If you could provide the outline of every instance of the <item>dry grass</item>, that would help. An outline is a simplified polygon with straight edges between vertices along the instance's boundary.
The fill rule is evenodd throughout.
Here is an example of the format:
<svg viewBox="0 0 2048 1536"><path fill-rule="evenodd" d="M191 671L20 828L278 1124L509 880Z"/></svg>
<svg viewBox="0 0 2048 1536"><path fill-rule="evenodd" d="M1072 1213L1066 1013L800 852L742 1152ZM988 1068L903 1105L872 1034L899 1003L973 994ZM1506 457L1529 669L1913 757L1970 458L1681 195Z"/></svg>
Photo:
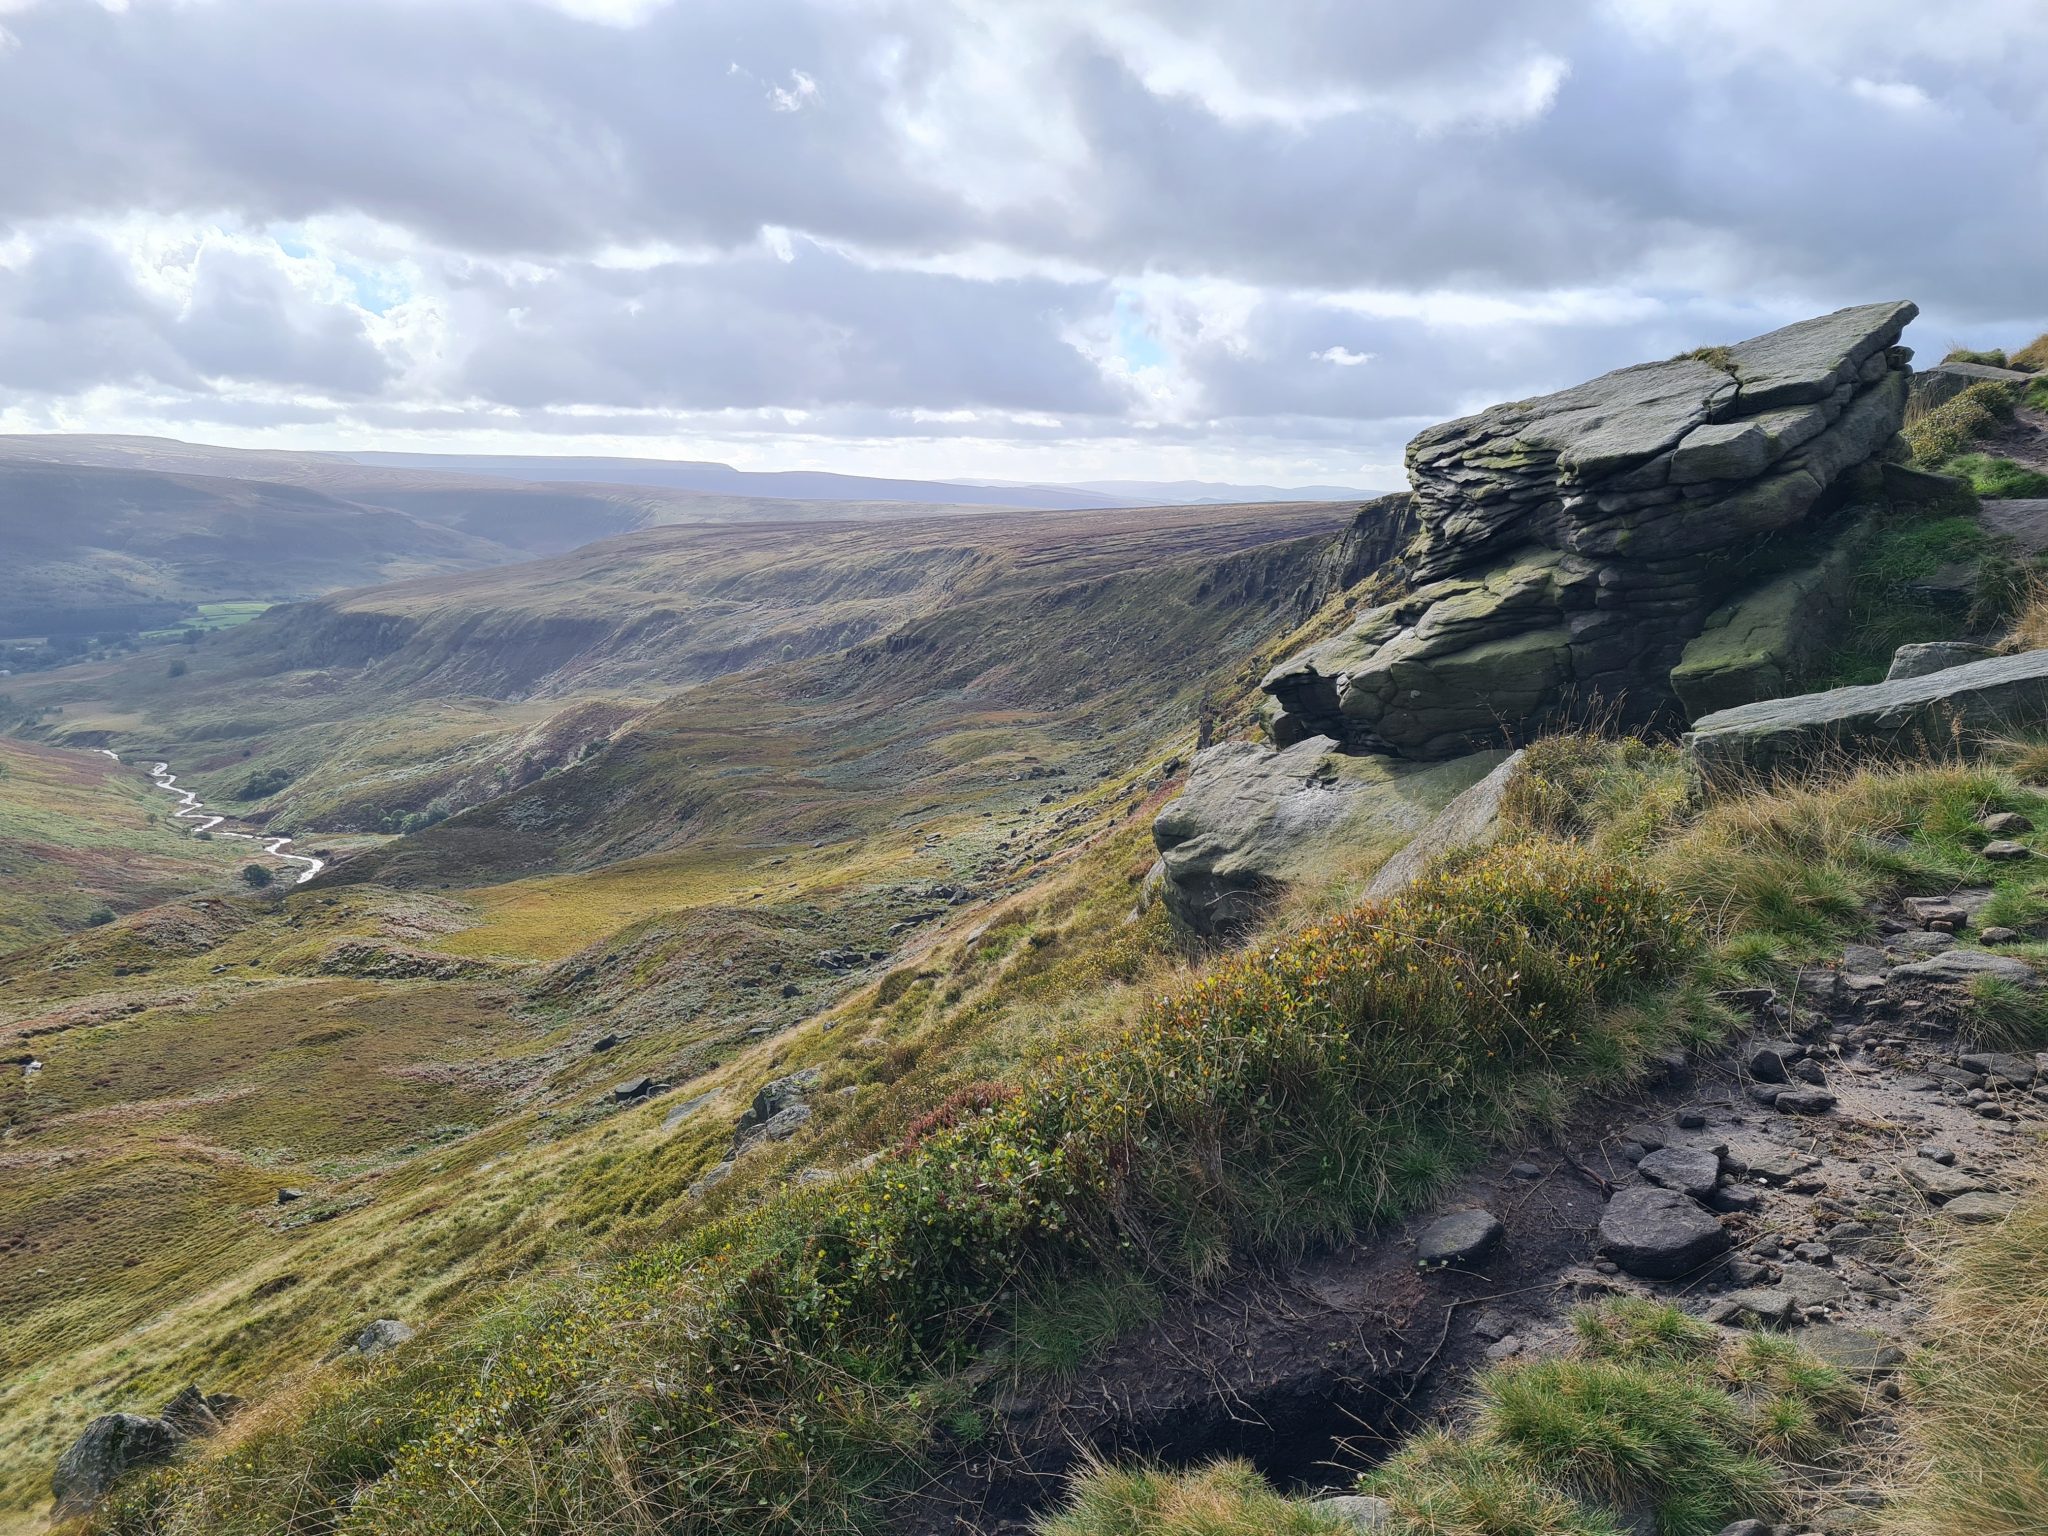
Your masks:
<svg viewBox="0 0 2048 1536"><path fill-rule="evenodd" d="M2002 651L2009 654L2022 653L2048 649L2048 581L2037 575L2028 580L2022 600L2000 645Z"/></svg>
<svg viewBox="0 0 2048 1536"><path fill-rule="evenodd" d="M1916 1388L1905 1424L1906 1494L1889 1510L1888 1529L1897 1536L2038 1536L2048 1528L2048 1277L2048 1186L2036 1186L2011 1218L1963 1239L1944 1257L1929 1326L1928 1346L1915 1364Z"/></svg>
<svg viewBox="0 0 2048 1536"><path fill-rule="evenodd" d="M2009 367L2027 372L2048 372L2048 333L2043 333L2025 346L2010 354L2006 362Z"/></svg>

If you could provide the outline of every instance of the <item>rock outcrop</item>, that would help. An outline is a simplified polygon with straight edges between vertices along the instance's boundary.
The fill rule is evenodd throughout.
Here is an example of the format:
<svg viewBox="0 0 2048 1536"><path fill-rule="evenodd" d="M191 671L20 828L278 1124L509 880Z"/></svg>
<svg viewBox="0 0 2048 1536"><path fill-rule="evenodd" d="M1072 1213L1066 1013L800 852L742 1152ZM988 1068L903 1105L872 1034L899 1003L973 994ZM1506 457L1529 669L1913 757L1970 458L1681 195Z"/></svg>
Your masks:
<svg viewBox="0 0 2048 1536"><path fill-rule="evenodd" d="M1487 847L1499 837L1501 809L1510 783L1525 756L1519 749L1498 764L1487 776L1452 799L1408 845L1384 864L1367 887L1367 896L1377 898L1398 894L1436 861Z"/></svg>
<svg viewBox="0 0 2048 1536"><path fill-rule="evenodd" d="M1800 766L1827 752L1852 748L1862 755L1919 755L2037 725L2048 716L2048 651L2036 651L1950 667L1924 676L1756 702L1699 718L1686 739L1689 751L1707 777L1726 779Z"/></svg>
<svg viewBox="0 0 2048 1536"><path fill-rule="evenodd" d="M169 1462L177 1450L180 1437L163 1419L128 1413L112 1413L96 1417L59 1460L52 1479L53 1514L61 1519L87 1514L93 1507L128 1471Z"/></svg>
<svg viewBox="0 0 2048 1536"><path fill-rule="evenodd" d="M1420 764L1376 756L1347 756L1329 738L1313 737L1277 751L1249 742L1226 742L1198 753L1182 794L1162 808L1153 825L1154 842L1160 853L1161 893L1174 917L1201 935L1223 934L1250 920L1267 900L1290 883L1325 872L1334 855L1362 859L1376 847L1397 846L1421 830L1440 809L1499 763L1500 753L1478 753L1448 763Z"/></svg>
<svg viewBox="0 0 2048 1536"><path fill-rule="evenodd" d="M1904 411L1910 353L1896 344L1916 306L1897 301L1848 309L1741 343L1621 370L1557 394L1501 406L1424 431L1407 450L1421 532L1406 558L1418 585L1401 600L1365 611L1348 631L1277 667L1264 684L1277 702L1271 726L1278 745L1327 734L1349 748L1426 759L1458 755L1597 707L1639 724L1685 711L1673 672L1719 610L1723 627L1750 618L1723 606L1762 578L1818 564L1825 582L1827 518L1848 503L1885 494L1875 462L1892 448ZM1725 697L1731 673L1757 673L1700 657L1689 675L1696 693Z"/></svg>
<svg viewBox="0 0 2048 1536"><path fill-rule="evenodd" d="M189 1384L173 1396L154 1417L119 1411L94 1418L58 1461L52 1477L53 1516L62 1519L85 1515L129 1472L170 1462L185 1442L216 1433L242 1405L242 1399L228 1394L209 1394Z"/></svg>

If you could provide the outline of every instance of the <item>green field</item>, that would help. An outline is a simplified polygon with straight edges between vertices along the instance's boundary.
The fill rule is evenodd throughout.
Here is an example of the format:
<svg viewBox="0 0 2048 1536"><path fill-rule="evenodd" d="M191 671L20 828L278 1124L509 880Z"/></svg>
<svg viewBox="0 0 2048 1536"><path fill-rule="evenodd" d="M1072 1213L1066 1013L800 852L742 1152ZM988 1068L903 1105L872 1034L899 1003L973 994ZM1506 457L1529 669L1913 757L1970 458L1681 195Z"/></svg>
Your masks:
<svg viewBox="0 0 2048 1536"><path fill-rule="evenodd" d="M188 630L207 632L234 628L257 617L277 605L270 600L232 600L199 603L196 607L195 616L176 625L143 632L141 638L148 640L176 639Z"/></svg>

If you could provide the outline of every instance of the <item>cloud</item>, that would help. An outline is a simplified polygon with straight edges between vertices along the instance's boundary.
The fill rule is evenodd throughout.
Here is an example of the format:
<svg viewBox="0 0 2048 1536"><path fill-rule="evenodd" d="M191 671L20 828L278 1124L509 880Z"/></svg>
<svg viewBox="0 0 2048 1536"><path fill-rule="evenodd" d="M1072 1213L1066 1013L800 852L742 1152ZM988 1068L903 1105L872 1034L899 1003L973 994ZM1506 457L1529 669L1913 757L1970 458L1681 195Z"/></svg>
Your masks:
<svg viewBox="0 0 2048 1536"><path fill-rule="evenodd" d="M205 0L0 0L0 416L358 437L367 432L646 437L678 451L899 453L906 472L980 446L995 460L1159 476L1188 458L1305 463L1316 480L1367 474L1422 420L1850 302L1905 295L1923 302L1922 344L2014 342L2048 325L2036 254L2048 236L2048 108L2032 64L2048 50L2048 12L1999 0L1819 0L1791 11L1765 0L1563 0L1536 7L1452 0L1426 7L1196 0Z"/></svg>

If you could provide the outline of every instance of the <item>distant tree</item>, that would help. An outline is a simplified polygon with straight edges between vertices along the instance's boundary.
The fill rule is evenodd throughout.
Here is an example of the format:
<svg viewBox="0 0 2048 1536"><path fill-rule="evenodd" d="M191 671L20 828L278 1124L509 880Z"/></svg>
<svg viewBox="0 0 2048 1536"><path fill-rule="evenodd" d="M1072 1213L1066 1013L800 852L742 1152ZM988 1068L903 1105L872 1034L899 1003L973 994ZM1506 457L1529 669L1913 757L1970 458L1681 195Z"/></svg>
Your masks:
<svg viewBox="0 0 2048 1536"><path fill-rule="evenodd" d="M116 919L114 914L109 908L101 907L90 912L85 920L88 926L96 927L110 924Z"/></svg>
<svg viewBox="0 0 2048 1536"><path fill-rule="evenodd" d="M167 676L173 678L181 677L187 674L187 663L181 659L170 663L167 669Z"/></svg>
<svg viewBox="0 0 2048 1536"><path fill-rule="evenodd" d="M262 889L270 886L273 882L273 876L267 868L253 863L243 867L240 873L240 878L253 889Z"/></svg>

